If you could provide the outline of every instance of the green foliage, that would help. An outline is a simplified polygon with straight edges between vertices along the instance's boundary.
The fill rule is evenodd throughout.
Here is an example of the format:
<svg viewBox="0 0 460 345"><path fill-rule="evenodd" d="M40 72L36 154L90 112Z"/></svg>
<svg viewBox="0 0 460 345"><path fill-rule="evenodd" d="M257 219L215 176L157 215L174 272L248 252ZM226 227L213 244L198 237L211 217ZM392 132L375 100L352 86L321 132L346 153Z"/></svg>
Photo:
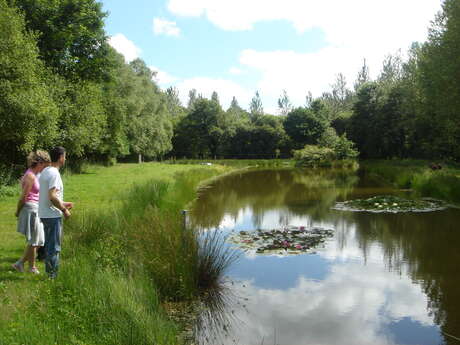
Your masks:
<svg viewBox="0 0 460 345"><path fill-rule="evenodd" d="M327 121L319 114L320 110L319 106L314 108L314 110L303 108L296 108L288 114L283 124L286 133L291 139L293 141L292 146L294 148L300 148L307 144L312 145L316 144L328 125Z"/></svg>
<svg viewBox="0 0 460 345"><path fill-rule="evenodd" d="M335 159L335 154L333 149L326 147L322 147L314 145L306 145L303 149L294 151L293 158L297 161L297 165L302 166L330 166Z"/></svg>
<svg viewBox="0 0 460 345"><path fill-rule="evenodd" d="M165 96L159 89L152 79L152 72L141 59L137 59L131 62L129 66L120 66L120 78L117 86L115 100L119 97L123 108L126 131L127 132L123 133L123 128L118 127L121 143L124 143L124 134L127 137L131 152L149 157L158 157L171 150L172 127L172 123L168 115Z"/></svg>
<svg viewBox="0 0 460 345"><path fill-rule="evenodd" d="M259 93L257 90L256 92L250 103L250 108L249 112L252 120L255 121L261 116L264 114L264 111L261 98Z"/></svg>
<svg viewBox="0 0 460 345"><path fill-rule="evenodd" d="M84 82L70 83L62 78L56 77L54 84L56 101L60 106L61 115L59 121L59 133L56 140L58 144L64 146L71 156L77 157L81 157L95 151L100 147L102 138L107 120L105 110L103 106L103 96L102 91L99 85L91 82Z"/></svg>
<svg viewBox="0 0 460 345"><path fill-rule="evenodd" d="M327 128L318 141L318 146L330 148L334 151L335 155L335 159L339 160L354 159L359 155L358 151L354 149L354 143L347 139L345 134L338 136L335 130L331 127Z"/></svg>
<svg viewBox="0 0 460 345"><path fill-rule="evenodd" d="M178 125L176 135L174 139L174 143L176 155L180 156L197 157L213 157L218 153L219 139L222 134L222 129L218 127L219 118L223 116L223 111L218 103L203 98L195 101L192 111L185 117L181 121Z"/></svg>
<svg viewBox="0 0 460 345"><path fill-rule="evenodd" d="M8 7L5 0L0 0L0 143L1 147L0 154L0 160L7 162L18 162L20 156L37 147L46 147L52 143L57 133L57 126L58 110L51 96L51 92L47 84L46 72L44 66L38 58L38 53L35 43L35 36L25 31L23 18L16 9Z"/></svg>
<svg viewBox="0 0 460 345"><path fill-rule="evenodd" d="M17 6L24 12L28 30L38 33L38 45L40 52L40 56L46 65L65 78L99 81L106 79L112 62L108 58L109 47L106 41L106 35L104 29L104 20L106 13L102 12L102 4L94 0L10 0L13 4Z"/></svg>
<svg viewBox="0 0 460 345"><path fill-rule="evenodd" d="M392 160L390 161L363 161L360 165L365 174L377 177L386 182L394 185L399 188L412 189L417 192L419 196L435 198L458 203L460 200L460 181L458 168L443 164L442 170L432 171L429 167L430 161L400 160Z"/></svg>

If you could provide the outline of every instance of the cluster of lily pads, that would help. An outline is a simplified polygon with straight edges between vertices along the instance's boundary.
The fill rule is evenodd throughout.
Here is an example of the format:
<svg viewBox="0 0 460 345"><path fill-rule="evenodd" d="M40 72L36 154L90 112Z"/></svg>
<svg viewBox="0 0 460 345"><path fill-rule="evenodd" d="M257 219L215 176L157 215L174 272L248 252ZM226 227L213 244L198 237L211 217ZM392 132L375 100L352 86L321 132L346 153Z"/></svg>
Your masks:
<svg viewBox="0 0 460 345"><path fill-rule="evenodd" d="M378 213L383 212L395 213L402 212L428 212L442 210L448 207L443 201L432 199L406 199L391 195L384 195L382 196L376 196L366 199L358 199L341 202L337 202L333 208L336 210L351 211L374 212Z"/></svg>
<svg viewBox="0 0 460 345"><path fill-rule="evenodd" d="M253 251L259 254L300 254L316 247L324 242L328 238L333 236L333 230L316 227L310 228L301 226L297 227L291 227L279 229L268 230L244 231L236 232L230 235L228 239L229 242L237 245L244 250L249 251Z"/></svg>

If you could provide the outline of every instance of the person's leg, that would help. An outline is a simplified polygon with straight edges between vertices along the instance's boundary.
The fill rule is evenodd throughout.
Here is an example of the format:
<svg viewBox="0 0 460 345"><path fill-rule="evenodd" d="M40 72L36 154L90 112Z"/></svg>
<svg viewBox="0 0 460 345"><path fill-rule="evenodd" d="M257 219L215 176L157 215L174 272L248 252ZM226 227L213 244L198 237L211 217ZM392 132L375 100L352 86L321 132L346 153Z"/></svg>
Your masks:
<svg viewBox="0 0 460 345"><path fill-rule="evenodd" d="M27 262L29 259L30 246L31 247L29 244L27 244L24 251L23 255L20 260L23 263Z"/></svg>
<svg viewBox="0 0 460 345"><path fill-rule="evenodd" d="M30 246L28 261L29 261L29 272L35 273L39 273L38 269L36 267L36 251L37 247L35 246Z"/></svg>
<svg viewBox="0 0 460 345"><path fill-rule="evenodd" d="M28 261L29 259L29 257L30 245L27 244L24 250L24 252L21 258L12 265L12 267L16 270L20 272L24 272L24 263Z"/></svg>
<svg viewBox="0 0 460 345"><path fill-rule="evenodd" d="M45 264L47 274L51 278L56 278L59 264L59 254L61 250L61 218L43 218L42 221L44 226L45 238L45 249L46 253Z"/></svg>
<svg viewBox="0 0 460 345"><path fill-rule="evenodd" d="M43 246L37 248L37 253L36 260L40 261L44 261L46 257L45 247Z"/></svg>

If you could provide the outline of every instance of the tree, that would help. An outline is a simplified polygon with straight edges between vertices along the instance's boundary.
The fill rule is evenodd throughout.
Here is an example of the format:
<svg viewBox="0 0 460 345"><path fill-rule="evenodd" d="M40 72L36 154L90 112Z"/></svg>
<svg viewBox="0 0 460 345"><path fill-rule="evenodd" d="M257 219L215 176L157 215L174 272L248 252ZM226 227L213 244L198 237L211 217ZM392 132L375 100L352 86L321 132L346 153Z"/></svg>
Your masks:
<svg viewBox="0 0 460 345"><path fill-rule="evenodd" d="M42 62L38 59L38 51L35 41L35 36L26 30L23 16L19 14L17 10L8 6L5 0L0 0L0 134L0 161L15 163L23 162L22 157L29 151L33 149L52 145L57 135L57 127L59 111L53 100L48 76Z"/></svg>
<svg viewBox="0 0 460 345"><path fill-rule="evenodd" d="M50 67L60 75L72 79L80 78L84 80L100 81L106 79L114 63L109 58L109 47L104 29L104 19L107 14L102 11L102 4L94 0L10 0L11 3L23 10L26 20L27 29L37 33L38 45L41 59Z"/></svg>
<svg viewBox="0 0 460 345"><path fill-rule="evenodd" d="M189 91L189 98L187 106L187 107L190 111L193 107L198 97L197 94L197 90L195 89L193 89Z"/></svg>
<svg viewBox="0 0 460 345"><path fill-rule="evenodd" d="M259 117L263 115L264 113L262 102L258 91L256 91L255 96L251 99L250 106L250 113L251 119L252 121L256 121Z"/></svg>
<svg viewBox="0 0 460 345"><path fill-rule="evenodd" d="M291 111L293 106L292 105L286 91L287 90L283 90L283 93L278 100L278 105L279 111L281 115L285 116Z"/></svg>
<svg viewBox="0 0 460 345"><path fill-rule="evenodd" d="M317 144L318 140L321 136L328 126L327 120L315 114L313 110L302 108L296 108L288 114L284 122L284 129L292 141L292 148L297 149L304 147L307 144Z"/></svg>
<svg viewBox="0 0 460 345"><path fill-rule="evenodd" d="M366 63L366 59L364 59L363 62L363 64L359 72L358 73L357 78L354 84L354 89L356 93L360 87L366 83L370 81L370 79L369 68Z"/></svg>
<svg viewBox="0 0 460 345"><path fill-rule="evenodd" d="M222 132L219 126L219 119L222 115L222 109L218 103L203 98L196 101L192 110L189 114L180 121L177 128L177 133L174 139L174 150L177 156L200 157L204 157L215 156L218 152L220 136Z"/></svg>
<svg viewBox="0 0 460 345"><path fill-rule="evenodd" d="M218 104L220 104L219 98L217 92L215 91L213 91L211 96L211 100L217 103Z"/></svg>
<svg viewBox="0 0 460 345"><path fill-rule="evenodd" d="M126 74L126 86L127 95L125 99L127 108L128 124L128 137L130 145L130 150L139 156L139 161L142 161L142 156L153 158L160 157L171 149L172 145L171 143L173 132L172 123L168 113L166 97L158 87L152 78L152 72L146 65L144 61L137 59L129 65L131 71Z"/></svg>
<svg viewBox="0 0 460 345"><path fill-rule="evenodd" d="M402 75L402 60L399 52L397 55L389 55L384 59L381 73L378 79L380 83L385 84L392 84L400 80Z"/></svg>
<svg viewBox="0 0 460 345"><path fill-rule="evenodd" d="M431 156L460 159L460 126L458 114L460 113L460 103L458 95L460 94L460 47L458 43L460 39L460 3L455 0L445 0L442 5L442 9L430 27L428 41L420 50L418 56L418 64L419 68L417 79L422 92L421 102L423 110L419 117L418 125L420 129L420 136L423 141L424 151Z"/></svg>
<svg viewBox="0 0 460 345"><path fill-rule="evenodd" d="M167 88L166 93L166 105L169 113L172 119L173 124L177 124L178 121L184 116L185 116L185 110L181 103L180 99L179 98L179 90L175 87L171 87L173 86Z"/></svg>
<svg viewBox="0 0 460 345"><path fill-rule="evenodd" d="M313 101L313 97L311 92L309 91L308 90L306 97L305 104L305 108L310 108Z"/></svg>

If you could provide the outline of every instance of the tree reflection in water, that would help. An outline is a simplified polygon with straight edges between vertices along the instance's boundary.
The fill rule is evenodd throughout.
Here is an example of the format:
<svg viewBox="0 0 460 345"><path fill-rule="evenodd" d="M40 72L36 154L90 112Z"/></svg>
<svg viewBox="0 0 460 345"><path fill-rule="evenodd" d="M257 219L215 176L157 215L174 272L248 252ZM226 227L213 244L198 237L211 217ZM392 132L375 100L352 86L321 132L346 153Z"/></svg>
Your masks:
<svg viewBox="0 0 460 345"><path fill-rule="evenodd" d="M381 272L376 277L384 278L388 283L398 275L410 284L420 286L426 296L427 306L426 317L432 319L444 332L458 337L460 333L460 232L460 211L456 209L428 213L378 214L356 213L330 210L331 206L337 201L387 194L406 196L406 192L396 191L354 173L335 171L275 170L257 170L244 173L236 173L214 182L205 192L200 195L191 212L193 226L210 229L219 227L223 219L230 217L234 223L241 222L241 214L250 215L252 228L284 226L299 220L307 222L306 226L323 222L330 224L336 229L334 253L318 255L334 263L341 254L343 262L349 262L345 253L358 249L363 262L361 270L371 270L366 274L377 274L375 270L382 265L387 273ZM223 330L224 325L239 324L231 320L225 321L225 317L236 317L232 312L237 302L227 301L221 294L216 300L216 305L203 315L202 324L207 324L208 338L212 333L211 329ZM299 275L299 285L289 293L302 293L330 283L329 276L319 285ZM268 289L263 294L272 293L291 301L288 291ZM260 297L256 291L262 291L256 286L251 286L254 300ZM359 272L359 265L353 262L349 272ZM445 337L445 344L458 344L454 338ZM261 300L257 307L266 309L267 303ZM365 293L372 286L363 284L361 291ZM325 315L337 321L333 314L320 312ZM375 265L367 260L378 260L381 264ZM366 344L373 338L363 338L362 343ZM213 310L222 316L212 316ZM292 302L296 304L296 297L292 296ZM230 288L234 293L240 289ZM332 266L342 270L343 266ZM396 305L398 300L394 299L392 303ZM343 272L343 280L348 273ZM308 319L311 324L316 319ZM331 338L327 342L331 343L335 340ZM417 309L417 315L423 312ZM248 280L247 285L253 284ZM359 285L360 280L354 282Z"/></svg>

